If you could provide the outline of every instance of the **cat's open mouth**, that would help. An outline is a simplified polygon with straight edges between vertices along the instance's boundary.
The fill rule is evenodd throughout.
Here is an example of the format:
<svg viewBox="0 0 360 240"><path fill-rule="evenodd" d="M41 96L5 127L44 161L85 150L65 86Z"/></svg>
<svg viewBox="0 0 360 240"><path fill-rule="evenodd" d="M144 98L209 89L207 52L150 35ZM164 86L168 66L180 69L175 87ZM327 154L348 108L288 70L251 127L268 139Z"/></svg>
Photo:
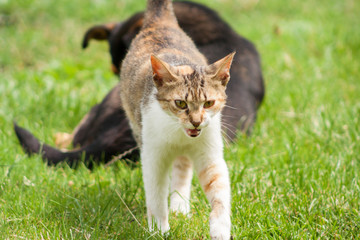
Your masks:
<svg viewBox="0 0 360 240"><path fill-rule="evenodd" d="M201 131L201 129L186 129L186 134L191 137L196 137L200 135Z"/></svg>

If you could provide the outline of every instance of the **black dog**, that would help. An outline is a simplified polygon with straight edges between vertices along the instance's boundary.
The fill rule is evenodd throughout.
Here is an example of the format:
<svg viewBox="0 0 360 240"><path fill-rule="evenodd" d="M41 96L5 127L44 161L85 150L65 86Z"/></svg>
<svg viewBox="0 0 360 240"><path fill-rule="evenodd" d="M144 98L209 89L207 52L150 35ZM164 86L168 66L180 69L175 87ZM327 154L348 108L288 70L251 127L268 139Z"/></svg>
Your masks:
<svg viewBox="0 0 360 240"><path fill-rule="evenodd" d="M264 96L264 87L259 56L253 44L233 31L214 11L202 5L189 2L174 2L174 9L180 26L193 40L199 49L207 58L209 62L213 62L233 51L237 51L231 69L231 80L228 85L226 92L228 96L227 105L223 111L223 126L227 139L231 141L235 140L237 129L248 133L256 118L256 112ZM29 154L41 152L42 156L50 165L65 161L71 166L76 166L80 160L84 160L87 166L92 167L92 162L108 162L114 156L137 146L134 140L119 97L119 86L117 85L110 92L101 103L93 107L73 133L73 146L80 146L77 150L61 151L46 144L42 145L31 133L15 124L15 131L23 148ZM133 38L135 37L142 25L143 17L143 12L134 15L124 22L95 26L89 29L84 36L83 48L87 47L90 39L108 40L114 72L118 74L121 63ZM139 156L139 151L135 150L123 157L136 161Z"/></svg>

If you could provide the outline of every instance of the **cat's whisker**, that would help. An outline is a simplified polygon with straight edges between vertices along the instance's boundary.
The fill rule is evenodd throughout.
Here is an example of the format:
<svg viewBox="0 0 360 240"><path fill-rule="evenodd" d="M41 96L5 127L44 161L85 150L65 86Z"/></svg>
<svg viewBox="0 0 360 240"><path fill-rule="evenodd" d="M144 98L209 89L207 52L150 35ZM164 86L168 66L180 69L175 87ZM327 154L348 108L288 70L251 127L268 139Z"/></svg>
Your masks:
<svg viewBox="0 0 360 240"><path fill-rule="evenodd" d="M236 116L226 115L227 114L222 114L222 117L231 118L236 118Z"/></svg>
<svg viewBox="0 0 360 240"><path fill-rule="evenodd" d="M227 124L223 124L223 127L227 130L231 132L232 134L236 135L236 132L235 132L228 127L233 125L230 124L226 125Z"/></svg>
<svg viewBox="0 0 360 240"><path fill-rule="evenodd" d="M230 144L228 139L230 139L229 135L225 132L227 131L222 130L221 131L223 134L223 139L227 148L228 146L229 148Z"/></svg>
<svg viewBox="0 0 360 240"><path fill-rule="evenodd" d="M236 135L236 131L235 131L230 128L231 126L230 124L229 126L223 125L223 128L235 135Z"/></svg>
<svg viewBox="0 0 360 240"><path fill-rule="evenodd" d="M226 126L222 126L221 130L225 132L226 134L227 132L228 131L234 134L233 130L232 132L231 130L232 129L230 129ZM227 133L227 135L228 135L228 134Z"/></svg>
<svg viewBox="0 0 360 240"><path fill-rule="evenodd" d="M222 121L221 124L224 125L228 126L232 126L232 124L230 124L224 121Z"/></svg>
<svg viewBox="0 0 360 240"><path fill-rule="evenodd" d="M236 135L236 133L227 127L224 127L225 129L226 130L235 135ZM229 138L228 132L225 132L228 134L226 134ZM223 130L224 132L224 129ZM230 137L230 139L231 139L231 138Z"/></svg>
<svg viewBox="0 0 360 240"><path fill-rule="evenodd" d="M225 104L224 107L230 108L236 110L238 109L236 108Z"/></svg>

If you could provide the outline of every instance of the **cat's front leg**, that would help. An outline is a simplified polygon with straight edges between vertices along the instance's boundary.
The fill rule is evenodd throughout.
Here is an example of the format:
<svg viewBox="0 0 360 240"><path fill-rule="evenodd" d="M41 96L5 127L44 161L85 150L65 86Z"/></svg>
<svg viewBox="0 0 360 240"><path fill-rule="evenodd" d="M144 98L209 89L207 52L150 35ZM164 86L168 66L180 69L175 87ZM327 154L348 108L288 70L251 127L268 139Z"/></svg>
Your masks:
<svg viewBox="0 0 360 240"><path fill-rule="evenodd" d="M230 217L231 213L230 198L230 186L228 170L225 162L222 158L214 161L212 161L210 155L208 159L203 159L196 164L196 169L198 173L199 180L206 195L211 205L212 209L210 215L210 233L211 239L230 239L230 234L231 222Z"/></svg>
<svg viewBox="0 0 360 240"><path fill-rule="evenodd" d="M192 169L192 163L186 156L180 156L175 159L173 166L171 185L170 205L170 209L175 212L179 212L187 215L190 211L190 199L191 183L193 170Z"/></svg>
<svg viewBox="0 0 360 240"><path fill-rule="evenodd" d="M154 231L157 227L163 234L169 230L168 215L168 202L167 200L169 192L168 188L169 186L169 170L170 164L168 161L164 161L164 157L158 154L155 154L153 150L151 151L142 150L141 157L143 174L143 178L145 191L147 211L148 221L150 231Z"/></svg>

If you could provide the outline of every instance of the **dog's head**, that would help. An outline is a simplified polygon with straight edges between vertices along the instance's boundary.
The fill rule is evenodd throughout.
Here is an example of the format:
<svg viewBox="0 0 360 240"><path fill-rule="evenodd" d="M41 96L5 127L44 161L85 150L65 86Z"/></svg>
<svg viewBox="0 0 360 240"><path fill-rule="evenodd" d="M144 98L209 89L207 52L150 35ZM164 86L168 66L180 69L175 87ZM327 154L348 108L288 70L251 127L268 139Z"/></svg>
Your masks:
<svg viewBox="0 0 360 240"><path fill-rule="evenodd" d="M94 26L87 30L87 32L85 33L82 45L83 48L87 48L91 39L102 41L103 40L107 40L109 44L112 63L112 70L115 74L119 74L121 66L121 62L124 58L126 54L132 40L136 35L139 31L142 26L143 22L143 12L134 15L125 21L117 23L109 23L107 24Z"/></svg>

